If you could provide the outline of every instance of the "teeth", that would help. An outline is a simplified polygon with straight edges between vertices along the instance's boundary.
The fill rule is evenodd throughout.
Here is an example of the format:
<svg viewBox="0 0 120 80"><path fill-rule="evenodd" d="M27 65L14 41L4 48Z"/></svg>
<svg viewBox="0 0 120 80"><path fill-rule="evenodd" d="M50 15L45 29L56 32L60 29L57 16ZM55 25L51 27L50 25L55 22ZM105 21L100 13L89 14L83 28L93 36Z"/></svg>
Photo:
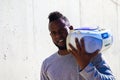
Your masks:
<svg viewBox="0 0 120 80"><path fill-rule="evenodd" d="M64 40L59 40L59 42L62 42Z"/></svg>

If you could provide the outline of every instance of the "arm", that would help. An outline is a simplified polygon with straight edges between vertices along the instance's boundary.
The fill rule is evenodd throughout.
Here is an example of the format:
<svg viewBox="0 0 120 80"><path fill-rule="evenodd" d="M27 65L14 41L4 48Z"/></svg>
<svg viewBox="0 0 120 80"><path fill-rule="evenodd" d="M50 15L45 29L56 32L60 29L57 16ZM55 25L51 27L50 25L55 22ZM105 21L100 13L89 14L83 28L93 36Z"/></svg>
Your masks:
<svg viewBox="0 0 120 80"><path fill-rule="evenodd" d="M40 76L40 80L49 80L46 74L45 69L45 62L43 62L41 69Z"/></svg>
<svg viewBox="0 0 120 80"><path fill-rule="evenodd" d="M109 67L103 59L101 55L102 54L98 54L98 55L94 57L91 61L80 73L86 80L90 80L88 79L93 80L115 80L114 76L113 76L112 72Z"/></svg>
<svg viewBox="0 0 120 80"><path fill-rule="evenodd" d="M114 76L113 76L111 71L109 67L103 59L101 55L102 54L98 54L99 52L99 50L95 51L96 52L89 54L90 53L86 53L84 45L84 41L85 40L81 39L81 45L77 38L75 39L77 48L78 49L74 48L70 43L69 45L71 48L71 50L69 50L72 55L73 53L73 55L76 59L77 62L80 67L81 72L80 73L85 79L86 80L115 80Z"/></svg>

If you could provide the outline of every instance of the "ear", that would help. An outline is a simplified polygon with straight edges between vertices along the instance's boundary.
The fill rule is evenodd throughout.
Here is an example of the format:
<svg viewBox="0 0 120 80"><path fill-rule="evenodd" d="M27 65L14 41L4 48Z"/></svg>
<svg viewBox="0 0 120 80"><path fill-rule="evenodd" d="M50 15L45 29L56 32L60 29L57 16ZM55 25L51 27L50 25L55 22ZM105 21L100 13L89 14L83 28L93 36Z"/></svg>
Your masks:
<svg viewBox="0 0 120 80"><path fill-rule="evenodd" d="M73 26L70 26L69 29L72 30L73 30Z"/></svg>
<svg viewBox="0 0 120 80"><path fill-rule="evenodd" d="M49 32L50 36L52 36L51 31L50 34Z"/></svg>

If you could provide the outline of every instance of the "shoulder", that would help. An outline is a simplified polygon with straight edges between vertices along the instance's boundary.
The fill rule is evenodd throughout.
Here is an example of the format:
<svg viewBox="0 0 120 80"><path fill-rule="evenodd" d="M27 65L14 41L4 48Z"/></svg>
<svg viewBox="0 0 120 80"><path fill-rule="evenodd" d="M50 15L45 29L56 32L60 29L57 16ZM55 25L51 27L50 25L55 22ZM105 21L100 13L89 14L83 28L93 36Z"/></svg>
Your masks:
<svg viewBox="0 0 120 80"><path fill-rule="evenodd" d="M58 56L56 51L55 53L46 58L43 62L43 65L47 65L46 66L50 64L56 60L57 58L58 60Z"/></svg>

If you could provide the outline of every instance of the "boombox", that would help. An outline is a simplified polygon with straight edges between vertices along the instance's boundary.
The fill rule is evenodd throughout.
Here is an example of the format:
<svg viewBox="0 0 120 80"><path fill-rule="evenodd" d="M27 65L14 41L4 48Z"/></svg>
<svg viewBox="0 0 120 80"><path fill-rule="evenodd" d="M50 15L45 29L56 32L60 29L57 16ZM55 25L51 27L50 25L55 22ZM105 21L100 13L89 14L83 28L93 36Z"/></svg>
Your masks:
<svg viewBox="0 0 120 80"><path fill-rule="evenodd" d="M110 31L110 30L104 28L96 27L92 28L94 27L84 27L80 28L71 30L70 31L67 37L66 41L67 49L72 49L69 47L69 43L70 43L76 48L75 38L78 38L79 42L82 38L84 39L84 43L86 52L91 54L92 53L99 49L100 51L101 52L108 49L112 45L113 41L113 37Z"/></svg>

